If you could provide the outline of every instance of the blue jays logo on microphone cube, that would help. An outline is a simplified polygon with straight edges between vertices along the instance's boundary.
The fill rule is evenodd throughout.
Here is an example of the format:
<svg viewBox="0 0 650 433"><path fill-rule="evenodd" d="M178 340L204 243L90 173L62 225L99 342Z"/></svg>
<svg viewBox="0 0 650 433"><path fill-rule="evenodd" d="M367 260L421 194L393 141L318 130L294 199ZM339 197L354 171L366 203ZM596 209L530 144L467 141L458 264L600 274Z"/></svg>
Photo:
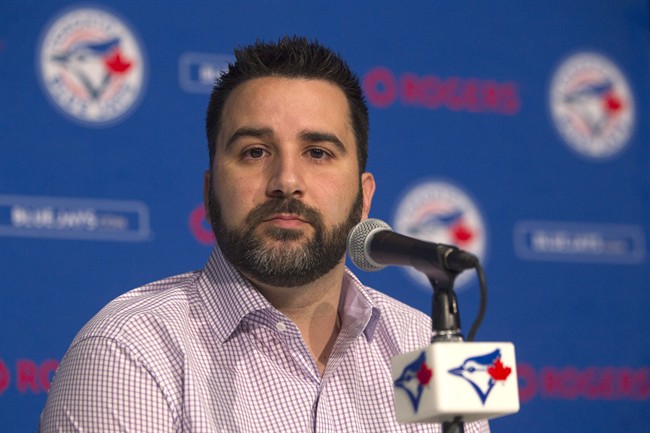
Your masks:
<svg viewBox="0 0 650 433"><path fill-rule="evenodd" d="M520 411L514 345L507 342L437 342L423 349L395 356L392 360L392 376L394 383L395 411L397 420L402 423L450 421L459 416L466 422L499 417Z"/></svg>

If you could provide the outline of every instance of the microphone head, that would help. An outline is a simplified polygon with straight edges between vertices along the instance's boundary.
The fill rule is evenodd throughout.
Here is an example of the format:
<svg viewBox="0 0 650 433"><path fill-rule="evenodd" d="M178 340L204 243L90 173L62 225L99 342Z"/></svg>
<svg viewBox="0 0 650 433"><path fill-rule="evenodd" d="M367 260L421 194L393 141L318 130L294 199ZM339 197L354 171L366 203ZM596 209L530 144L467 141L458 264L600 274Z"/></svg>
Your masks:
<svg viewBox="0 0 650 433"><path fill-rule="evenodd" d="M384 221L372 218L363 221L354 226L348 235L347 246L347 252L352 262L360 269L366 271L377 271L387 267L384 265L380 265L376 263L370 258L369 249L370 242L377 231L392 231L391 227Z"/></svg>

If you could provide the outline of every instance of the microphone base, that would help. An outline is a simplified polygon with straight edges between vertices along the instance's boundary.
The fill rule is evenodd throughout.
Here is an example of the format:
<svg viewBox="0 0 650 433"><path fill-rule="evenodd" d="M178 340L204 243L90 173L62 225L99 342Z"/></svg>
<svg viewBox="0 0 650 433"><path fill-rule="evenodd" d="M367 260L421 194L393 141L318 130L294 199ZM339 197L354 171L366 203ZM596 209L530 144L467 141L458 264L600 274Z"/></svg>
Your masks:
<svg viewBox="0 0 650 433"><path fill-rule="evenodd" d="M394 387L395 412L397 421L401 423L437 423L470 422L513 414L519 411L519 401L514 344L507 342L486 342L474 343L452 342L436 342L423 349L395 356L392 360L392 375Z"/></svg>

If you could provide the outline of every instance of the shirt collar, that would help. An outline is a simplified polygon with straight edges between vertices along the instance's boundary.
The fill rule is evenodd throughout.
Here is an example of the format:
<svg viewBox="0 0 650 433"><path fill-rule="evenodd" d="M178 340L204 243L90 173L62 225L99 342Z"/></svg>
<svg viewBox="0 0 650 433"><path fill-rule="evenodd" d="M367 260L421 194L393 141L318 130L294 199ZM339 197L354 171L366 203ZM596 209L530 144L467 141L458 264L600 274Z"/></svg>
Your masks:
<svg viewBox="0 0 650 433"><path fill-rule="evenodd" d="M200 295L207 306L207 314L217 333L218 338L221 343L225 342L235 331L246 316L256 311L267 310L280 314L257 289L230 264L223 255L218 245L215 246L198 282ZM339 314L344 327L354 327L363 332L368 341L372 340L380 315L379 309L372 300L361 282L350 270L346 267L342 285L342 290L339 305Z"/></svg>
<svg viewBox="0 0 650 433"><path fill-rule="evenodd" d="M224 257L218 245L216 244L199 280L199 289L201 296L207 307L207 313L217 333L217 337L221 343L226 341L238 327L244 317L255 311L273 309L273 307L250 282L239 273Z"/></svg>
<svg viewBox="0 0 650 433"><path fill-rule="evenodd" d="M380 311L371 298L363 285L350 269L346 267L343 282L339 307L339 311L342 321L342 326L346 327L350 326L362 330L368 342L372 340L380 317Z"/></svg>

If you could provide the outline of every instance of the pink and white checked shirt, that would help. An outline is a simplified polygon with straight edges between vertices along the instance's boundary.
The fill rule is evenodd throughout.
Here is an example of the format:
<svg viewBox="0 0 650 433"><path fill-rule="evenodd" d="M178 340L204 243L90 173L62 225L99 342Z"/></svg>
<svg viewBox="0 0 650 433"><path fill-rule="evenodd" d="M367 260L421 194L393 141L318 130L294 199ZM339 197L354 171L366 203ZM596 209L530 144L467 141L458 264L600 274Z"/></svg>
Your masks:
<svg viewBox="0 0 650 433"><path fill-rule="evenodd" d="M348 269L345 276L340 308L342 327L322 378L296 326L275 308L225 260L217 246L204 270L171 277L133 290L111 302L79 332L61 363L53 381L41 419L41 432L351 432L440 432L440 425L404 425L396 423L393 408L393 389L389 362L393 355L426 346L430 339L430 319L424 314L361 284ZM487 422L465 425L466 433L490 432Z"/></svg>

